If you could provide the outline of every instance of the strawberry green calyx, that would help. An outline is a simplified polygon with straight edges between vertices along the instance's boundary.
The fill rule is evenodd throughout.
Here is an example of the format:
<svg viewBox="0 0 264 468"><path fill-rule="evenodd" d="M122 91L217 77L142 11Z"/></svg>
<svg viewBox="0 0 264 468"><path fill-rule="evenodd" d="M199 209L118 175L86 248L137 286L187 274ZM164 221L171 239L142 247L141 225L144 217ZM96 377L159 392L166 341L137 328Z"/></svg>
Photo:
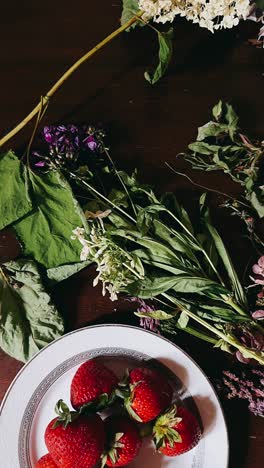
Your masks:
<svg viewBox="0 0 264 468"><path fill-rule="evenodd" d="M97 399L87 403L81 406L78 411L80 415L81 414L87 415L93 413L100 411L101 411L112 405L115 402L116 398L115 390L110 396L106 393L101 394Z"/></svg>
<svg viewBox="0 0 264 468"><path fill-rule="evenodd" d="M122 380L118 383L118 387L115 391L115 395L120 398L124 400L124 406L126 409L130 417L138 422L142 423L142 420L133 409L132 406L134 396L134 392L137 385L141 383L141 381L139 381L134 384L129 383L129 372L127 369Z"/></svg>
<svg viewBox="0 0 264 468"><path fill-rule="evenodd" d="M165 447L166 443L170 443L169 444L172 448L176 442L181 443L182 441L181 435L179 433L174 427L182 421L183 418L177 417L177 406L173 405L167 412L158 417L153 428L153 436L154 440L157 450L162 447Z"/></svg>
<svg viewBox="0 0 264 468"><path fill-rule="evenodd" d="M117 449L121 449L124 448L124 444L121 443L121 439L124 435L125 434L121 432L117 432L119 433L116 433L113 440L109 445L109 447L105 453L103 454L102 459L101 468L103 468L106 464L108 457L111 461L114 465L118 460L118 454Z"/></svg>
<svg viewBox="0 0 264 468"><path fill-rule="evenodd" d="M70 411L70 410L66 403L61 399L56 403L55 407L55 411L58 416L53 426L54 429L60 425L61 425L65 428L72 422L79 417L79 413L75 411Z"/></svg>

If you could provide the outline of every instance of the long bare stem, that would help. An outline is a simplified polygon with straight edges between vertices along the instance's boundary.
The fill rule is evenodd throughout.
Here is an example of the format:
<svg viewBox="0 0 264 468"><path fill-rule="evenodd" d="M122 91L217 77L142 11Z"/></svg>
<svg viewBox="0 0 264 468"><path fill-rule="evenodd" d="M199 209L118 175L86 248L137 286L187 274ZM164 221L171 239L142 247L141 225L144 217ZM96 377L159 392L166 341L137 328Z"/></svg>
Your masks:
<svg viewBox="0 0 264 468"><path fill-rule="evenodd" d="M0 139L0 147L2 146L20 131L31 121L34 116L38 114L42 106L44 106L49 100L64 83L76 70L99 50L111 41L121 33L127 29L133 24L138 21L141 16L143 15L143 11L138 11L135 15L124 24L117 29L100 42L72 65L51 88L35 107L16 127Z"/></svg>

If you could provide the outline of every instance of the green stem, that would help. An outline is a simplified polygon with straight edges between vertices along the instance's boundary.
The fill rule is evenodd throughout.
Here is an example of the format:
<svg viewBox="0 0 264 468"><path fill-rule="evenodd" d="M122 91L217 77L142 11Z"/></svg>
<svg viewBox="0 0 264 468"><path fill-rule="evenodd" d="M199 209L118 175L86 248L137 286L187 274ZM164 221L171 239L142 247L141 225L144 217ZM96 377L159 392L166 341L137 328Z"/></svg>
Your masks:
<svg viewBox="0 0 264 468"><path fill-rule="evenodd" d="M182 331L186 332L194 336L203 340L204 341L211 343L215 345L217 343L217 339L214 338L193 328L189 326L182 328L179 325L177 328Z"/></svg>
<svg viewBox="0 0 264 468"><path fill-rule="evenodd" d="M191 318L220 338L226 342L240 351L244 355L258 361L260 364L264 365L264 354L256 350L252 350L247 347L242 345L231 335L227 335L222 332L214 327L198 316L183 306L176 298L172 297L165 293L163 293L164 298L165 297L173 303L174 303L179 307Z"/></svg>
<svg viewBox="0 0 264 468"><path fill-rule="evenodd" d="M110 204L113 208L121 213L127 218L131 221L136 224L136 220L132 217L120 207L118 206L102 194L99 192L92 186L79 177L75 174L71 172L68 172L68 174L72 177L77 180L85 186L91 191L96 194L99 198L103 200L108 204Z"/></svg>
<svg viewBox="0 0 264 468"><path fill-rule="evenodd" d="M135 216L137 216L137 212L135 206L127 188L122 178L118 172L118 170L117 170L114 162L110 155L109 151L104 146L104 151L108 158L110 162L111 163L116 175L120 182L124 190L127 195L130 202L132 208L134 212Z"/></svg>
<svg viewBox="0 0 264 468"><path fill-rule="evenodd" d="M110 42L121 33L127 29L133 24L136 23L143 14L143 11L138 11L137 14L130 19L100 42L98 44L85 54L70 67L51 88L42 99L28 115L12 130L1 139L0 140L0 147L2 146L21 130L31 121L34 116L38 114L42 106L46 104L49 100L64 83L76 70L99 50L103 48L107 44Z"/></svg>
<svg viewBox="0 0 264 468"><path fill-rule="evenodd" d="M239 315L246 316L248 317L249 316L247 312L245 312L236 302L235 303L231 297L227 297L229 298L224 299L226 303L232 307Z"/></svg>
<svg viewBox="0 0 264 468"><path fill-rule="evenodd" d="M226 287L222 279L214 265L207 253L200 244L195 237L188 229L179 219L179 218L174 215L170 210L167 210L168 213L172 216L191 238L194 242L199 248L205 257L212 269L215 273L222 286Z"/></svg>

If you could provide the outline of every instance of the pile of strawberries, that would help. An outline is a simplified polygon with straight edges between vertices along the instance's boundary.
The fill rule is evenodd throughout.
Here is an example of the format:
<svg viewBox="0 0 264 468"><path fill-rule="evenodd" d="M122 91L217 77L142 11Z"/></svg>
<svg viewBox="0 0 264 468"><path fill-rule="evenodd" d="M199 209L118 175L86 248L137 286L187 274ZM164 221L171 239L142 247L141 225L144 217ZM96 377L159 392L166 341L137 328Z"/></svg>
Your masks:
<svg viewBox="0 0 264 468"><path fill-rule="evenodd" d="M134 460L142 445L143 437L151 436L158 452L168 456L174 456L179 455L193 448L198 442L201 436L201 431L196 418L188 409L172 405L173 390L170 384L162 374L156 370L144 367L139 367L129 371L123 380L119 383L115 374L97 360L91 359L79 367L72 380L70 392L73 411L60 399L55 408L57 415L48 425L45 431L45 442L49 453L43 456L36 464L36 468L92 468L96 466L120 467L125 466ZM112 413L103 421L98 413L111 406Z"/></svg>

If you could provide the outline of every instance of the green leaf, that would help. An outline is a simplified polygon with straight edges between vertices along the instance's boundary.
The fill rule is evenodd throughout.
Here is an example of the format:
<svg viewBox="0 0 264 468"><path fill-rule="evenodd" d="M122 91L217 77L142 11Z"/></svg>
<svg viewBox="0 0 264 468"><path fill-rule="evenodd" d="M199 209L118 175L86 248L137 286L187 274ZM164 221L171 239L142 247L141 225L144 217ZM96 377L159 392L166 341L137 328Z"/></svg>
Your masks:
<svg viewBox="0 0 264 468"><path fill-rule="evenodd" d="M47 270L47 274L49 281L49 286L52 286L66 279L82 270L91 264L93 262L90 260L86 260L86 261L74 263L72 264L62 265L58 267L51 268Z"/></svg>
<svg viewBox="0 0 264 468"><path fill-rule="evenodd" d="M136 249L138 250L133 251L133 254L140 258L142 262L153 267L159 268L160 269L165 270L176 275L182 274L186 273L186 268L185 268L178 262L175 261L177 260L172 261L171 259L167 258L166 259L153 254L150 250Z"/></svg>
<svg viewBox="0 0 264 468"><path fill-rule="evenodd" d="M128 286L127 290L132 296L137 297L144 299L149 299L169 290L174 286L177 279L172 276L168 277L146 277L142 280L134 282Z"/></svg>
<svg viewBox="0 0 264 468"><path fill-rule="evenodd" d="M214 348L220 348L221 350L232 354L231 347L224 339L220 339L214 346Z"/></svg>
<svg viewBox="0 0 264 468"><path fill-rule="evenodd" d="M173 28L170 28L168 32L161 33L161 32L158 33L159 47L159 62L155 70L151 76L147 71L144 75L146 80L151 84L155 84L165 73L167 69L171 59L173 50L173 45L172 41L173 37Z"/></svg>
<svg viewBox="0 0 264 468"><path fill-rule="evenodd" d="M162 310L154 310L146 313L142 312L134 312L134 316L135 315L141 318L152 318L158 320L169 320L173 318L175 316Z"/></svg>
<svg viewBox="0 0 264 468"><path fill-rule="evenodd" d="M32 260L20 259L5 264L7 271L6 277L2 275L0 269L0 308L1 312L0 323L0 346L6 353L19 360L25 361L32 357L37 351L63 334L64 330L62 319L52 302L42 283L40 274L36 265Z"/></svg>
<svg viewBox="0 0 264 468"><path fill-rule="evenodd" d="M138 211L137 220L137 225L139 229L143 235L146 235L153 223L153 221L157 215L160 211L166 211L166 209L163 205L159 204L153 204L143 208L139 207Z"/></svg>
<svg viewBox="0 0 264 468"><path fill-rule="evenodd" d="M259 217L262 218L264 215L264 203L261 202L260 197L259 198L256 191L253 191L248 198L249 198L251 203L253 207L257 212Z"/></svg>
<svg viewBox="0 0 264 468"><path fill-rule="evenodd" d="M183 275L175 278L175 283L172 288L175 292L188 293L195 293L200 294L206 291L211 289L217 291L219 290L219 294L223 292L221 287L213 281L207 278Z"/></svg>
<svg viewBox="0 0 264 468"><path fill-rule="evenodd" d="M188 147L191 151L205 155L212 155L218 152L221 147L216 145L211 145L207 143L196 141L198 142L191 143Z"/></svg>
<svg viewBox="0 0 264 468"><path fill-rule="evenodd" d="M32 257L47 268L52 268L65 264L78 262L80 259L81 246L79 242L71 240L72 230L79 226L87 225L83 213L73 195L69 185L59 172L53 171L40 176L29 171L29 177L31 196L35 206L34 210L22 219L17 221L13 226L24 247L24 255Z"/></svg>
<svg viewBox="0 0 264 468"><path fill-rule="evenodd" d="M209 213L207 209L203 213L203 218L205 225L209 232L215 244L218 253L225 267L227 273L231 282L234 293L237 301L242 305L246 307L247 305L247 301L245 293L243 288L240 282L231 259L219 234L215 228L210 224Z"/></svg>
<svg viewBox="0 0 264 468"><path fill-rule="evenodd" d="M227 103L226 104L226 119L228 124L229 130L229 134L231 139L234 140L234 135L238 128L238 116L234 110L232 106Z"/></svg>
<svg viewBox="0 0 264 468"><path fill-rule="evenodd" d="M120 206L122 206L126 208L129 206L127 199L128 198L126 193L123 191L115 189L112 189L108 197L110 201L112 201L115 205Z"/></svg>
<svg viewBox="0 0 264 468"><path fill-rule="evenodd" d="M121 18L121 25L123 25L135 16L135 14L139 12L138 0L123 0L123 8ZM143 26L145 25L142 21L138 21L134 23L131 26L125 30L129 31L133 29L137 26Z"/></svg>
<svg viewBox="0 0 264 468"><path fill-rule="evenodd" d="M222 111L223 105L221 99L218 103L218 104L215 105L212 110L212 114L216 121L219 121L222 115Z"/></svg>
<svg viewBox="0 0 264 468"><path fill-rule="evenodd" d="M226 133L227 129L228 129L227 125L223 124L216 123L212 121L209 122L203 126L198 128L198 132L197 141L202 141L209 137L216 137L222 134Z"/></svg>
<svg viewBox="0 0 264 468"><path fill-rule="evenodd" d="M25 168L11 150L10 152L5 153L0 156L0 182L1 192L0 215L0 230L26 215L32 208L30 198L28 193L27 178L27 174Z"/></svg>
<svg viewBox="0 0 264 468"><path fill-rule="evenodd" d="M182 311L179 318L177 322L179 326L183 329L187 327L189 320L189 318L187 314L185 313L187 312Z"/></svg>

